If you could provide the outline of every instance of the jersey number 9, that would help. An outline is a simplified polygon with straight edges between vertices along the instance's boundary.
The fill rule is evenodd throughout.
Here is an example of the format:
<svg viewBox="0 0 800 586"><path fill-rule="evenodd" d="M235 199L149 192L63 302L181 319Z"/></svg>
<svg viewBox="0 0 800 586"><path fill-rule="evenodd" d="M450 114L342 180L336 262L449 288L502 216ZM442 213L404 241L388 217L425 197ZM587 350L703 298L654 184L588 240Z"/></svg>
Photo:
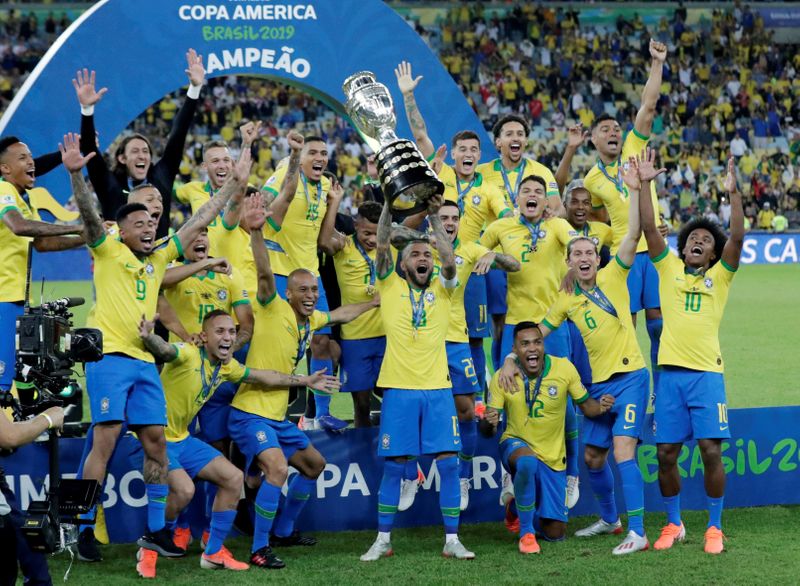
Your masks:
<svg viewBox="0 0 800 586"><path fill-rule="evenodd" d="M141 301L146 299L146 282L142 279L137 279L135 284L136 288L136 299Z"/></svg>

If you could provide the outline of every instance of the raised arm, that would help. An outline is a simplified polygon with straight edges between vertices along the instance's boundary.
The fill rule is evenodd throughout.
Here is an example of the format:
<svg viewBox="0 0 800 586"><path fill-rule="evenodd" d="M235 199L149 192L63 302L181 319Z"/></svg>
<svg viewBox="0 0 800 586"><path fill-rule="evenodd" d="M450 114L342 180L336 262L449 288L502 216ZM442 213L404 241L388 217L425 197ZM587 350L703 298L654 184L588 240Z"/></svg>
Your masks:
<svg viewBox="0 0 800 586"><path fill-rule="evenodd" d="M390 239L392 231L391 218L391 209L388 201L384 203L377 230L376 239L376 269L379 277L387 277L393 268Z"/></svg>
<svg viewBox="0 0 800 586"><path fill-rule="evenodd" d="M152 320L147 320L143 314L139 326L139 335L146 349L158 360L166 363L176 359L178 355L177 349L172 345L153 333L155 320L159 318L157 313Z"/></svg>
<svg viewBox="0 0 800 586"><path fill-rule="evenodd" d="M391 227L391 244L395 249L400 250L406 247L409 243L422 241L426 242L430 242L430 237L428 234L415 230L404 225L395 225Z"/></svg>
<svg viewBox="0 0 800 586"><path fill-rule="evenodd" d="M240 304L234 306L234 312L239 325L237 331L236 341L233 348L234 353L245 346L251 341L254 328L254 316L252 308L250 304Z"/></svg>
<svg viewBox="0 0 800 586"><path fill-rule="evenodd" d="M250 241L257 272L257 301L265 302L271 299L276 293L276 286L274 274L272 270L267 249L262 232L263 226L266 220L266 215L263 211L263 195L257 194L250 197L246 203L245 213L247 214L250 228Z"/></svg>
<svg viewBox="0 0 800 586"><path fill-rule="evenodd" d="M225 258L210 257L200 261L187 263L174 266L167 268L161 286L163 288L170 288L197 273L206 270L213 270L216 272L230 274L231 268L229 264Z"/></svg>
<svg viewBox="0 0 800 586"><path fill-rule="evenodd" d="M733 157L730 157L728 161L727 175L724 182L724 186L729 195L731 207L730 226L730 232L729 237L723 249L721 260L729 267L734 270L738 268L744 240L745 233L744 224L744 214L741 193L738 189L736 179L736 171Z"/></svg>
<svg viewBox="0 0 800 586"><path fill-rule="evenodd" d="M656 107L660 94L662 81L663 67L667 54L667 48L665 44L652 39L650 39L649 50L652 59L651 61L650 74L643 90L640 108L637 114L634 125L634 130L640 135L645 137L650 135L652 129L652 125L656 112Z"/></svg>
<svg viewBox="0 0 800 586"><path fill-rule="evenodd" d="M621 172L624 183L627 187L629 196L628 229L619 246L617 251L617 255L622 262L629 267L633 265L638 244L641 234L641 227L639 219L639 202L641 183L638 173L637 159L631 156L627 162L622 162L622 168ZM642 157L646 157L647 153L642 153Z"/></svg>
<svg viewBox="0 0 800 586"><path fill-rule="evenodd" d="M456 265L453 247L438 215L438 211L444 201L441 195L433 195L428 202L428 210L429 222L436 240L435 244L441 263L441 275L443 279L450 281L456 277Z"/></svg>
<svg viewBox="0 0 800 586"><path fill-rule="evenodd" d="M300 159L304 141L303 137L298 132L290 131L287 135L287 141L291 149L290 155L285 176L278 195L269 205L272 221L279 226L282 224L289 207L295 196L299 180L300 172Z"/></svg>
<svg viewBox="0 0 800 586"><path fill-rule="evenodd" d="M89 153L85 156L81 155L77 136L69 132L63 139L63 144L59 144L59 148L65 168L69 171L74 198L77 204L84 224L85 238L89 245L98 242L105 234L102 222L95 208L92 196L85 182L81 171L88 161L95 157L96 153Z"/></svg>
<svg viewBox="0 0 800 586"><path fill-rule="evenodd" d="M588 131L584 130L582 124L578 123L568 129L568 141L557 170L556 169L555 178L560 191L563 193L566 186L570 180L570 171L572 160L579 147L583 144L588 136Z"/></svg>
<svg viewBox="0 0 800 586"><path fill-rule="evenodd" d="M327 195L327 207L318 238L318 247L327 254L333 256L343 248L345 244L345 237L335 229L336 218L340 203L344 194L344 189L337 181L331 187Z"/></svg>
<svg viewBox="0 0 800 586"><path fill-rule="evenodd" d="M658 228L651 197L639 197L640 222L641 228L644 233L648 246L648 251L651 258L655 258L662 254L667 245ZM640 158L637 162L639 178L641 182L641 192L649 194L651 189L650 184L651 180L661 173L666 171L665 167L657 170L654 166L654 155L649 152L653 150L648 148L648 153L645 159Z"/></svg>
<svg viewBox="0 0 800 586"><path fill-rule="evenodd" d="M414 95L414 91L418 84L421 80L423 76L413 77L410 63L403 61L395 69L398 86L403 96L405 112L415 140L423 156L427 158L433 154L435 150L434 146L428 135L426 125L422 116L417 106Z"/></svg>
<svg viewBox="0 0 800 586"><path fill-rule="evenodd" d="M241 217L241 207L246 193L246 189L235 193L228 202L224 209L222 221L224 226L233 228L239 224ZM246 149L251 150L253 142L257 137L261 127L261 121L255 122L248 122L240 127L240 131L242 138L242 150Z"/></svg>
<svg viewBox="0 0 800 586"><path fill-rule="evenodd" d="M339 307L329 313L330 319L329 324L334 325L348 323L367 311L375 308L380 305L380 297L376 292L371 300L365 302L345 305Z"/></svg>

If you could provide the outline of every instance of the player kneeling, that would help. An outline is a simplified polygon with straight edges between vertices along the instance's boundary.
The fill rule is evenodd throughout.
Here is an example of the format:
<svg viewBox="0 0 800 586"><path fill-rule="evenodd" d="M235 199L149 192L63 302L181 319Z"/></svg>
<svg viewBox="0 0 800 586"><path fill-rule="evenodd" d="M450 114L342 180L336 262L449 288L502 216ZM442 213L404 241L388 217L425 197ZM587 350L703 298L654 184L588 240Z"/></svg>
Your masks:
<svg viewBox="0 0 800 586"><path fill-rule="evenodd" d="M205 569L247 570L249 566L236 560L223 544L232 526L243 483L243 474L215 448L195 437L189 435L189 425L201 408L223 382L259 384L264 387L280 387L292 384L320 385L327 389L339 388L338 379L320 374L300 377L272 371L246 368L232 357L236 336L236 327L231 316L222 310L214 310L205 316L202 324L201 345L169 344L153 333L154 321L141 320L139 333L146 348L165 364L160 376L165 391L168 423L165 432L167 443L169 494L166 501L167 526L174 525L178 515L188 504L194 493L193 478L205 480L219 487L212 507L210 531L199 565ZM143 577L154 578L157 552L139 549L137 570Z"/></svg>
<svg viewBox="0 0 800 586"><path fill-rule="evenodd" d="M592 398L582 384L575 368L567 359L546 355L542 333L536 323L526 321L515 325L513 333L513 349L518 358L521 380L515 379L515 388L508 391L500 387L498 372L491 379L485 421L481 428L493 436L499 422L499 410L506 410L507 427L499 442L503 467L512 473L520 524L519 551L524 554L541 553L534 533L537 524L539 534L547 541L558 541L564 539L568 514L566 503L567 481L566 473L565 416L569 394L587 417L597 417L608 411L615 403L612 395L603 395L599 401Z"/></svg>

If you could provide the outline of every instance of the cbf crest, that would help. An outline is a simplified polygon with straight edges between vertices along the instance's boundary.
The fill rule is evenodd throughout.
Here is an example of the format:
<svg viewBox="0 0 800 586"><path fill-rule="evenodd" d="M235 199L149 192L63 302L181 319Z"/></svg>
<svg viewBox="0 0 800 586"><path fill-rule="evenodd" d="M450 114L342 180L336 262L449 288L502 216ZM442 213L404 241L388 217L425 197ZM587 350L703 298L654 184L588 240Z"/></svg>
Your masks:
<svg viewBox="0 0 800 586"><path fill-rule="evenodd" d="M464 259L460 256L456 256L455 259L455 263L460 266L464 264Z"/></svg>
<svg viewBox="0 0 800 586"><path fill-rule="evenodd" d="M481 197L478 195L474 195L472 198L472 203L477 206L478 205L479 205L481 201Z"/></svg>
<svg viewBox="0 0 800 586"><path fill-rule="evenodd" d="M556 385L552 385L548 387L548 395L553 398L557 396L558 391Z"/></svg>
<svg viewBox="0 0 800 586"><path fill-rule="evenodd" d="M145 267L145 271L148 276L152 276L153 275L155 271L154 266L149 261Z"/></svg>
<svg viewBox="0 0 800 586"><path fill-rule="evenodd" d="M435 295L432 291L428 291L427 293L426 291L424 298L425 302L429 304L433 303L435 299Z"/></svg>
<svg viewBox="0 0 800 586"><path fill-rule="evenodd" d="M227 290L223 289L219 289L217 293L217 296L220 301L224 301L228 298L228 294Z"/></svg>
<svg viewBox="0 0 800 586"><path fill-rule="evenodd" d="M381 441L382 448L387 450L390 446L390 435L388 434L383 434Z"/></svg>
<svg viewBox="0 0 800 586"><path fill-rule="evenodd" d="M704 284L707 289L711 289L713 286L713 280L709 277L708 277L704 280Z"/></svg>

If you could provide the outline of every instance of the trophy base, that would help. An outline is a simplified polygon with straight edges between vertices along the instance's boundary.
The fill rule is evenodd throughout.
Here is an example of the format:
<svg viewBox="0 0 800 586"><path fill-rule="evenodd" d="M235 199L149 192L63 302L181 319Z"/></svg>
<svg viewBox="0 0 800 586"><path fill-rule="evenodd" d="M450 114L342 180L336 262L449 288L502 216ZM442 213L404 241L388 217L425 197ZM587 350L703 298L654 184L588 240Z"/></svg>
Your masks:
<svg viewBox="0 0 800 586"><path fill-rule="evenodd" d="M406 217L426 210L429 197L444 193L444 186L413 142L401 139L386 145L377 153L376 162L384 196L395 214L401 217Z"/></svg>

